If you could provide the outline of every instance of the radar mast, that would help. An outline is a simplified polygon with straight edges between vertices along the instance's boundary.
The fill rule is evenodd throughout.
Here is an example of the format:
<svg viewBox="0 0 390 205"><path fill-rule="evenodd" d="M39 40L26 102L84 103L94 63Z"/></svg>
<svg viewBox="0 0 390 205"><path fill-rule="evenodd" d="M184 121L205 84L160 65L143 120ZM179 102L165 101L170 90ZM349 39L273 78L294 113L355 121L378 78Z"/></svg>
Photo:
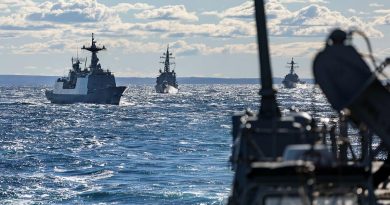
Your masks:
<svg viewBox="0 0 390 205"><path fill-rule="evenodd" d="M99 58L97 57L97 53L102 50L106 50L105 46L101 47L97 46L96 44L97 40L96 42L94 38L94 33L92 33L91 47L86 47L85 44L82 48L83 50L87 50L91 52L92 54L90 67L91 73L101 72L102 71L100 63L97 62L99 62Z"/></svg>

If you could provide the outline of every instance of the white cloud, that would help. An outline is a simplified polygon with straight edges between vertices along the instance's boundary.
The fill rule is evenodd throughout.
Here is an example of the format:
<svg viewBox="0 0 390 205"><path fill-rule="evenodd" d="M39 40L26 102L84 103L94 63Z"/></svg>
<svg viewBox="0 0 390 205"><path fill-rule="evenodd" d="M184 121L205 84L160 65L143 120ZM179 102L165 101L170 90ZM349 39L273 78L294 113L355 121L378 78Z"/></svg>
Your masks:
<svg viewBox="0 0 390 205"><path fill-rule="evenodd" d="M322 42L294 42L292 43L271 44L270 47L270 51L272 56L275 57L292 56L309 57L309 58L316 54L324 45L324 43Z"/></svg>
<svg viewBox="0 0 390 205"><path fill-rule="evenodd" d="M105 39L104 41L104 45L108 48L120 48L126 53L146 53L159 52L165 49L164 45L162 45L158 43L150 42L131 41L121 38L123 39Z"/></svg>
<svg viewBox="0 0 390 205"><path fill-rule="evenodd" d="M76 45L76 42L74 42L63 40L51 40L53 41L43 42L39 42L29 43L18 46L10 46L9 51L10 49L12 53L17 54L43 54L58 53L66 51L74 51L76 47L77 48L81 45Z"/></svg>
<svg viewBox="0 0 390 205"><path fill-rule="evenodd" d="M172 20L176 20L193 21L197 21L199 20L195 13L196 12L188 12L185 7L184 5L167 5L169 6L164 6L159 8L147 10L145 10L139 13L135 14L135 17L141 19L153 19Z"/></svg>
<svg viewBox="0 0 390 205"><path fill-rule="evenodd" d="M239 44L227 44L223 46L217 47L210 47L204 44L190 44L184 41L180 40L170 44L174 49L178 55L200 55L223 54L253 54L257 55L258 50L257 43ZM278 43L270 44L270 52L273 57L294 56L309 57L310 59L314 55L323 47L324 43L322 42L295 42L291 43Z"/></svg>
<svg viewBox="0 0 390 205"><path fill-rule="evenodd" d="M9 7L9 5L1 3L0 4L0 13L10 13L11 11Z"/></svg>
<svg viewBox="0 0 390 205"><path fill-rule="evenodd" d="M30 36L39 39L78 39L82 37L88 37L93 32L106 39L116 37L105 43L107 47L120 48L126 52L150 52L161 49L165 46L153 42L141 43L153 38L170 38L174 40L192 37L219 38L223 39L252 37L256 35L253 13L253 1L247 1L240 5L221 12L213 12L221 19L216 23L192 23L198 20L195 14L187 11L185 7L181 5L160 7L155 9L151 5L139 3L132 4L124 3L110 7L99 3L94 0L81 1L77 0L60 0L56 2L48 1L38 5L27 4L15 13L5 17L0 17L0 38L8 38L18 35ZM324 6L313 4L295 11L290 10L282 4L280 0L270 0L266 5L268 20L269 33L274 36L326 36L333 27L349 28L356 27L366 32L371 36L379 36L384 35L372 27L372 24L367 23L356 17L345 17L339 12L331 10ZM210 47L204 44L186 44L177 40L175 44L181 54L190 55L200 53L210 54L217 53L230 53L234 52L251 53L256 51L255 44L228 44L222 47ZM74 50L78 46L73 43L59 40L42 43L27 44L13 48L14 52L25 53L63 52L68 49ZM142 10L136 15L138 18L149 19L148 21L132 22L123 22L117 13L133 10ZM306 50L298 51L300 45L295 44L278 45L282 50L272 53L276 55L285 51L292 52L295 46L296 52L305 54ZM384 24L390 21L383 17L385 19L377 19L376 24ZM136 37L136 41L124 41L130 37ZM310 48L310 44L301 43ZM76 21L72 18L81 17ZM37 15L32 20L32 16ZM69 44L73 47L68 48Z"/></svg>
<svg viewBox="0 0 390 205"><path fill-rule="evenodd" d="M378 57L383 59L388 58L390 57L390 48L386 48L384 49L379 49L379 50L375 52L376 56L378 56Z"/></svg>
<svg viewBox="0 0 390 205"><path fill-rule="evenodd" d="M196 55L230 54L257 54L257 43L237 44L227 44L220 46L212 47L202 43L189 43L183 40L177 40L169 43L174 52L179 56ZM87 40L68 40L59 39L46 42L41 42L29 43L18 46L5 47L5 49L9 49L12 53L19 54L43 54L67 52L75 52L75 48L79 48L83 44L88 44ZM102 39L98 39L100 44L104 45L109 49L119 49L128 54L141 53L159 53L166 49L166 44L151 42L130 41L130 40L123 38L119 38L115 39L111 38L106 38ZM285 43L271 44L270 49L272 56L309 56L323 46L323 42L295 42L293 43ZM85 42L83 43L77 43L79 42Z"/></svg>
<svg viewBox="0 0 390 205"><path fill-rule="evenodd" d="M284 6L282 2L300 2L300 0L289 0L285 1L281 0L270 0L266 3L265 7L268 20L268 27L270 30L270 35L281 36L325 36L333 29L337 27L341 27L345 29L352 28L358 28L365 31L370 37L383 37L382 33L374 28L373 25L366 22L355 16L351 17L347 17L341 14L340 12L331 10L325 6L314 4L304 7L296 11L291 11L286 7ZM250 21L254 21L253 15L254 9L254 5L253 1L246 1L246 2L238 6L230 8L221 12L214 11L202 13L205 15L214 15L224 19L234 18L241 19L246 19ZM326 3L325 1L316 1L314 0L309 2ZM355 9L349 11L356 13Z"/></svg>
<svg viewBox="0 0 390 205"><path fill-rule="evenodd" d="M133 4L127 3L120 3L115 6L111 7L114 11L124 13L128 12L130 10L140 10L153 9L154 7L154 6L144 3L137 3Z"/></svg>
<svg viewBox="0 0 390 205"><path fill-rule="evenodd" d="M217 16L221 18L248 18L253 19L254 17L254 5L253 1L246 1L246 2L238 6L230 8L222 12L213 11L209 12L204 12L201 14L208 15L213 15Z"/></svg>
<svg viewBox="0 0 390 205"><path fill-rule="evenodd" d="M5 48L11 50L12 53L17 54L47 54L54 53L71 52L75 52L75 49L81 47L81 45L89 45L89 41L85 39L72 40L70 39L57 39L53 40L42 42L27 43L19 46L12 46ZM120 38L98 38L98 44L103 45L108 49L119 49L126 53L146 53L159 52L164 50L165 46L158 43L151 42L129 41L128 39Z"/></svg>
<svg viewBox="0 0 390 205"><path fill-rule="evenodd" d="M227 44L223 46L211 47L205 44L199 43L186 43L188 42L182 40L178 40L178 41L170 43L170 45L173 50L178 56L201 55L225 54L256 54L257 52L257 44L255 43L241 44Z"/></svg>
<svg viewBox="0 0 390 205"><path fill-rule="evenodd" d="M384 16L377 17L375 21L374 20L374 24L379 25L390 25L390 13Z"/></svg>
<svg viewBox="0 0 390 205"><path fill-rule="evenodd" d="M59 0L58 2L54 3L46 1L38 6L35 11L31 11L26 15L26 19L32 21L43 21L61 23L72 23L95 22L120 22L119 16L111 9L104 5L99 3L95 0L85 0L81 1L75 0L63 1L65 0Z"/></svg>
<svg viewBox="0 0 390 205"><path fill-rule="evenodd" d="M2 0L1 2L2 4L6 4L12 7L19 7L34 6L37 4L31 0Z"/></svg>
<svg viewBox="0 0 390 205"><path fill-rule="evenodd" d="M140 23L134 24L129 26L129 30L135 31L146 32L152 32L160 34L163 37L181 38L186 37L193 37L197 36L204 37L229 38L246 37L255 35L255 27L254 22L246 22L238 20L230 19L225 19L216 24L185 24L175 21L158 21L146 23Z"/></svg>
<svg viewBox="0 0 390 205"><path fill-rule="evenodd" d="M322 36L328 34L330 30L331 30L337 27L340 27L344 29L357 28L366 32L366 34L372 37L382 37L383 35L380 31L376 30L372 25L366 22L355 16L351 17L347 17L343 16L340 12L336 11L332 11L328 8L324 6L320 6L315 4L313 4L297 11L293 12L291 16L287 16L286 18L280 18L275 21L274 22L270 21L270 28L278 35L287 35L310 36L310 35L317 36Z"/></svg>
<svg viewBox="0 0 390 205"><path fill-rule="evenodd" d="M225 19L217 24L210 24L192 25L188 25L178 24L166 35L169 37L184 37L199 36L208 37L229 38L242 37L255 36L255 27L254 23L249 23L242 21L230 19Z"/></svg>
<svg viewBox="0 0 390 205"><path fill-rule="evenodd" d="M272 0L267 3L266 3L265 7L267 15L267 17L269 21L268 23L271 24L276 24L280 23L281 19L289 18L293 15L292 12L287 9L280 1L276 0Z"/></svg>
<svg viewBox="0 0 390 205"><path fill-rule="evenodd" d="M385 5L381 4L375 3L370 3L369 6L372 7L382 7Z"/></svg>
<svg viewBox="0 0 390 205"><path fill-rule="evenodd" d="M14 37L29 36L40 38L49 37L58 37L61 35L73 35L77 37L79 35L88 35L92 32L98 32L104 35L118 36L125 35L131 36L134 35L142 35L146 34L129 30L125 30L131 25L122 22L115 8L119 6L123 9L130 9L130 4L119 4L111 8L99 3L95 0L87 0L83 1L73 0L68 1L60 0L55 2L51 2L47 1L40 4L26 4L16 10L16 12L8 16L0 16L0 36ZM146 9L152 7L145 4L132 4L132 9ZM7 0L10 4L12 0Z"/></svg>
<svg viewBox="0 0 390 205"><path fill-rule="evenodd" d="M33 22L35 23L25 21L25 15L16 13L15 13L8 16L4 16L0 17L0 34L7 33L9 33L9 31L13 31L14 35L19 35L17 34L25 35L32 34L28 32L30 31L35 31L37 32L44 31L56 28L55 26L49 23L41 22Z"/></svg>
<svg viewBox="0 0 390 205"><path fill-rule="evenodd" d="M375 13L386 14L390 13L390 9L382 9L380 10L376 10L374 11Z"/></svg>

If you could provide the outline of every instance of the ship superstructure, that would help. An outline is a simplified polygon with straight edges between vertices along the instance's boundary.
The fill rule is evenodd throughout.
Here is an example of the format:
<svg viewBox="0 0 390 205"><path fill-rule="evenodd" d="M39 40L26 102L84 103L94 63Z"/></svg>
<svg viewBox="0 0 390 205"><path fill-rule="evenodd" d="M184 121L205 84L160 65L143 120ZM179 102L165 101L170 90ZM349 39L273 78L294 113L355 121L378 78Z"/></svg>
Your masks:
<svg viewBox="0 0 390 205"><path fill-rule="evenodd" d="M101 47L97 46L94 38L94 34L92 34L91 46L87 47L83 45L82 49L92 52L90 66L83 69L80 66L81 62L81 58L72 58L72 67L67 77L58 78L54 86L54 90L47 90L45 93L47 99L54 103L59 104L82 103L109 104L118 105L123 92L127 88L124 86L116 86L115 77L109 70L103 70L97 56L98 51L106 50L105 46Z"/></svg>
<svg viewBox="0 0 390 205"><path fill-rule="evenodd" d="M163 61L159 63L163 64L163 70L160 69L159 72L160 73L158 77L157 76L156 84L155 88L157 93L177 93L178 91L178 84L176 80L176 74L174 69L171 69L171 66L176 64L175 63L171 61L174 59L173 55L174 54L169 51L169 46L168 44L166 52L159 58L163 59Z"/></svg>
<svg viewBox="0 0 390 205"><path fill-rule="evenodd" d="M283 81L282 82L285 88L296 88L297 86L297 84L303 84L304 82L300 80L298 75L295 72L295 68L298 68L297 64L294 60L293 57L291 61L292 62L287 63L290 69L290 73L286 75Z"/></svg>

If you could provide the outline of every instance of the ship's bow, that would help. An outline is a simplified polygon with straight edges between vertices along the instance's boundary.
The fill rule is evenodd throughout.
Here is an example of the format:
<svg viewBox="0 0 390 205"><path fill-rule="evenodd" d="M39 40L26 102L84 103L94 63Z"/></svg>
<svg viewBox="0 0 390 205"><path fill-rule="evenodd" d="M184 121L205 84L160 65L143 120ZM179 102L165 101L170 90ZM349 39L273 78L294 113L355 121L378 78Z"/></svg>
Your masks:
<svg viewBox="0 0 390 205"><path fill-rule="evenodd" d="M109 88L109 92L111 93L111 99L109 104L118 105L119 105L119 103L124 91L126 90L126 86L119 86L117 87L113 87Z"/></svg>
<svg viewBox="0 0 390 205"><path fill-rule="evenodd" d="M53 101L53 90L45 90L45 95L47 99L51 102Z"/></svg>

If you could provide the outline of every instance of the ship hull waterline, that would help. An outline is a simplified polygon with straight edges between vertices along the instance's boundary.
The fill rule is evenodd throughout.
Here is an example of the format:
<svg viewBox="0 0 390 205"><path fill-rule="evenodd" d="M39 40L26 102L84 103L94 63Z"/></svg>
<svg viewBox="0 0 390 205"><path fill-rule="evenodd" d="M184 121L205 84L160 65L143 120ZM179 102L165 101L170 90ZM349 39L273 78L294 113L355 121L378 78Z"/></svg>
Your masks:
<svg viewBox="0 0 390 205"><path fill-rule="evenodd" d="M297 83L289 81L285 82L284 80L283 84L285 88L296 88L297 87Z"/></svg>
<svg viewBox="0 0 390 205"><path fill-rule="evenodd" d="M170 94L174 94L178 93L178 88L175 87L170 85L164 86L157 86L159 85L155 86L156 91L157 93Z"/></svg>
<svg viewBox="0 0 390 205"><path fill-rule="evenodd" d="M102 89L97 89L92 91L85 95L69 94L54 94L52 90L47 90L46 89L45 94L47 98L51 103L58 104L66 104L81 103L100 104L104 104L119 105L120 100L124 91L125 91L126 87L124 86L120 86L118 87L110 87Z"/></svg>

